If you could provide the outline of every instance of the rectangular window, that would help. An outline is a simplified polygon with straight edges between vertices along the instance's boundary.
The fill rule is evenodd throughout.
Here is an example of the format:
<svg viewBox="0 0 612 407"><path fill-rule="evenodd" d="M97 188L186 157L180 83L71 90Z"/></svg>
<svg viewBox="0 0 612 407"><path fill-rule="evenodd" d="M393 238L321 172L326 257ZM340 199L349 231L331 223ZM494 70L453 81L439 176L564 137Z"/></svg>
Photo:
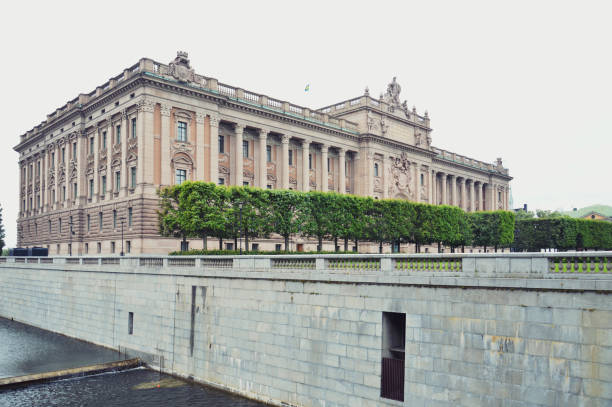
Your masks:
<svg viewBox="0 0 612 407"><path fill-rule="evenodd" d="M280 252L282 249L282 248L281 244L275 244L275 250L276 252Z"/></svg>
<svg viewBox="0 0 612 407"><path fill-rule="evenodd" d="M117 211L115 210L113 210L113 228L116 229L117 227Z"/></svg>
<svg viewBox="0 0 612 407"><path fill-rule="evenodd" d="M134 316L133 312L129 312L128 315L128 334L131 335L133 334L133 316Z"/></svg>
<svg viewBox="0 0 612 407"><path fill-rule="evenodd" d="M77 187L77 183L73 183L73 200L76 200L77 198L78 191Z"/></svg>
<svg viewBox="0 0 612 407"><path fill-rule="evenodd" d="M420 174L420 185L423 186L424 184L424 174Z"/></svg>
<svg viewBox="0 0 612 407"><path fill-rule="evenodd" d="M243 186L249 186L250 185L248 181L243 181Z"/></svg>
<svg viewBox="0 0 612 407"><path fill-rule="evenodd" d="M51 154L51 167L54 168L55 162L55 154L53 151Z"/></svg>
<svg viewBox="0 0 612 407"><path fill-rule="evenodd" d="M62 220L60 217L58 224L59 229L59 233L63 232L62 231Z"/></svg>
<svg viewBox="0 0 612 407"><path fill-rule="evenodd" d="M293 150L289 149L288 152L288 165L292 166L293 164Z"/></svg>
<svg viewBox="0 0 612 407"><path fill-rule="evenodd" d="M77 144L75 141L72 146L72 158L75 162L77 159Z"/></svg>
<svg viewBox="0 0 612 407"><path fill-rule="evenodd" d="M259 244L255 243L253 243L252 246L252 251L258 251L259 249Z"/></svg>
<svg viewBox="0 0 612 407"><path fill-rule="evenodd" d="M136 184L136 167L131 167L130 171L131 187L133 189L135 188Z"/></svg>
<svg viewBox="0 0 612 407"><path fill-rule="evenodd" d="M331 172L330 159L331 158L327 158L327 168L329 174Z"/></svg>
<svg viewBox="0 0 612 407"><path fill-rule="evenodd" d="M88 243L85 243L85 254L88 254Z"/></svg>
<svg viewBox="0 0 612 407"><path fill-rule="evenodd" d="M89 182L89 197L92 198L94 194L94 183L93 179L90 179Z"/></svg>
<svg viewBox="0 0 612 407"><path fill-rule="evenodd" d="M129 241L126 241L127 251L127 253L131 253L131 241L127 240Z"/></svg>
<svg viewBox="0 0 612 407"><path fill-rule="evenodd" d="M218 181L218 185L225 185L225 181L224 178L219 178Z"/></svg>
<svg viewBox="0 0 612 407"><path fill-rule="evenodd" d="M64 185L62 188L62 197L63 201L66 201L66 188Z"/></svg>
<svg viewBox="0 0 612 407"><path fill-rule="evenodd" d="M97 253L100 254L101 252L101 242L97 242Z"/></svg>
<svg viewBox="0 0 612 407"><path fill-rule="evenodd" d="M128 209L128 226L131 227L133 223L133 209L134 208L130 207Z"/></svg>
<svg viewBox="0 0 612 407"><path fill-rule="evenodd" d="M185 122L179 121L178 124L177 141L186 142L187 140L187 123Z"/></svg>
<svg viewBox="0 0 612 407"><path fill-rule="evenodd" d="M101 212L100 211L98 216L99 220L99 230L102 231L103 227L103 213Z"/></svg>
<svg viewBox="0 0 612 407"><path fill-rule="evenodd" d="M272 185L271 184L267 184L267 189L272 189Z"/></svg>
<svg viewBox="0 0 612 407"><path fill-rule="evenodd" d="M116 143L114 144L120 144L121 142L121 127L122 126L118 125L116 127Z"/></svg>
<svg viewBox="0 0 612 407"><path fill-rule="evenodd" d="M186 170L182 169L177 169L176 172L176 179L175 184L178 185L186 181Z"/></svg>
<svg viewBox="0 0 612 407"><path fill-rule="evenodd" d="M91 218L89 213L87 216L87 231L89 232L91 228Z"/></svg>
<svg viewBox="0 0 612 407"><path fill-rule="evenodd" d="M242 153L244 158L248 158L249 156L249 144L248 140L243 140L242 145Z"/></svg>
<svg viewBox="0 0 612 407"><path fill-rule="evenodd" d="M226 250L234 250L234 246L233 243L226 243Z"/></svg>
<svg viewBox="0 0 612 407"><path fill-rule="evenodd" d="M102 175L102 186L101 195L105 195L107 187L106 178L105 174L103 177Z"/></svg>
<svg viewBox="0 0 612 407"><path fill-rule="evenodd" d="M94 154L94 139L92 136L89 140L89 154Z"/></svg>
<svg viewBox="0 0 612 407"><path fill-rule="evenodd" d="M220 135L219 134L218 141L219 153L224 153L224 136Z"/></svg>
<svg viewBox="0 0 612 407"><path fill-rule="evenodd" d="M132 138L136 138L136 118L132 118L131 121L131 136Z"/></svg>
<svg viewBox="0 0 612 407"><path fill-rule="evenodd" d="M271 162L272 160L272 146L268 145L266 147L266 158L267 162Z"/></svg>
<svg viewBox="0 0 612 407"><path fill-rule="evenodd" d="M62 147L61 153L62 163L65 163L65 147Z"/></svg>
<svg viewBox="0 0 612 407"><path fill-rule="evenodd" d="M102 148L105 149L106 149L107 145L107 135L106 131L103 131L102 134Z"/></svg>
<svg viewBox="0 0 612 407"><path fill-rule="evenodd" d="M48 220L48 232L51 233L51 229L52 225L51 220Z"/></svg>
<svg viewBox="0 0 612 407"><path fill-rule="evenodd" d="M55 202L56 198L55 189L53 189L52 192L52 202Z"/></svg>
<svg viewBox="0 0 612 407"><path fill-rule="evenodd" d="M381 397L399 401L404 401L404 378L406 331L406 313L382 312L382 358L381 381Z"/></svg>
<svg viewBox="0 0 612 407"><path fill-rule="evenodd" d="M115 243L113 240L111 243L111 253L115 253Z"/></svg>
<svg viewBox="0 0 612 407"><path fill-rule="evenodd" d="M310 154L308 155L309 161L309 169L312 170L312 154Z"/></svg>
<svg viewBox="0 0 612 407"><path fill-rule="evenodd" d="M119 191L120 187L121 187L120 178L120 171L117 171L115 174L115 192Z"/></svg>

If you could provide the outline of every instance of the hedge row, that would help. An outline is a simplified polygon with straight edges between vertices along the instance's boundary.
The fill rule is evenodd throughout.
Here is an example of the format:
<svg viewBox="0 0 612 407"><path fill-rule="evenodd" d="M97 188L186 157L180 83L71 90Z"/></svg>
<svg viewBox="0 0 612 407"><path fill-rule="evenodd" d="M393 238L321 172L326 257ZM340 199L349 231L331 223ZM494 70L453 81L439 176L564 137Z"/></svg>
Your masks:
<svg viewBox="0 0 612 407"><path fill-rule="evenodd" d="M245 238L245 247L249 247L249 239L277 234L284 238L286 251L291 236L298 235L317 239L321 250L323 240L333 240L337 248L339 240L344 242L344 251L348 251L348 242L370 241L379 243L381 250L383 243L415 243L418 252L421 244L443 244L453 248L464 245L474 245L496 247L507 247L512 243L514 231L514 213L502 211L467 213L456 207L424 204L395 199L375 200L369 197L361 197L330 192L303 192L288 190L265 190L247 187L228 187L202 182L186 182L160 190L161 206L159 213L159 226L161 235L178 237L184 239L198 237L203 238L203 246L207 250L207 236L219 238L219 248L222 249L223 239Z"/></svg>
<svg viewBox="0 0 612 407"><path fill-rule="evenodd" d="M515 251L538 251L542 249L555 248L562 251L567 250L592 249L597 250L612 250L612 223L601 221L561 217L548 219L533 219L517 220L515 224L515 238L512 246Z"/></svg>

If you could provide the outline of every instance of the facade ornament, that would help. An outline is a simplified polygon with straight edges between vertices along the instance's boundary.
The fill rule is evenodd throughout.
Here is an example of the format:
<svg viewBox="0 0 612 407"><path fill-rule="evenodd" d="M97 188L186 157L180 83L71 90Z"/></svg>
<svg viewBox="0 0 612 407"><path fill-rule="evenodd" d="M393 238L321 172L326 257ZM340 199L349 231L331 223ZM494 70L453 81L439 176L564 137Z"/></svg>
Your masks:
<svg viewBox="0 0 612 407"><path fill-rule="evenodd" d="M220 116L216 114L209 114L210 120L210 125L214 127L218 127L220 122Z"/></svg>
<svg viewBox="0 0 612 407"><path fill-rule="evenodd" d="M371 132L377 130L378 130L378 126L371 111L369 109L367 112L367 121L368 131Z"/></svg>
<svg viewBox="0 0 612 407"><path fill-rule="evenodd" d="M499 156L496 160L496 167L499 169L503 168L502 158L500 157Z"/></svg>
<svg viewBox="0 0 612 407"><path fill-rule="evenodd" d="M171 110L171 109L170 105L165 104L161 104L161 106L160 111L162 116L170 116Z"/></svg>
<svg viewBox="0 0 612 407"><path fill-rule="evenodd" d="M205 120L206 114L205 114L201 112L196 112L196 122L199 124L203 124Z"/></svg>
<svg viewBox="0 0 612 407"><path fill-rule="evenodd" d="M410 163L406 152L402 152L401 156L391 159L390 177L389 196L393 197L398 195L402 196L406 196L410 198L414 198L414 192L412 186L412 181Z"/></svg>
<svg viewBox="0 0 612 407"><path fill-rule="evenodd" d="M128 109L122 109L120 113L121 115L121 120L125 121L126 119L127 121L127 115L128 117L127 110Z"/></svg>
<svg viewBox="0 0 612 407"><path fill-rule="evenodd" d="M370 95L369 92L369 88L370 87L366 86L364 93L365 96L369 96Z"/></svg>
<svg viewBox="0 0 612 407"><path fill-rule="evenodd" d="M412 108L412 113L416 115L417 111L416 112L416 107L414 104Z"/></svg>
<svg viewBox="0 0 612 407"><path fill-rule="evenodd" d="M415 146L420 147L422 147L423 142L423 138L422 134L417 132L415 135Z"/></svg>
<svg viewBox="0 0 612 407"><path fill-rule="evenodd" d="M389 128L389 125L387 125L384 113L381 118L380 124L381 130L382 135L385 136Z"/></svg>
<svg viewBox="0 0 612 407"><path fill-rule="evenodd" d="M426 147L428 150L431 146L432 138L431 139L431 134L429 133L427 133L426 138Z"/></svg>
<svg viewBox="0 0 612 407"><path fill-rule="evenodd" d="M389 103L393 105L400 105L399 96L399 95L401 91L401 86L397 83L396 78L394 76L392 82L388 84L387 89L387 91L384 96L385 100Z"/></svg>
<svg viewBox="0 0 612 407"><path fill-rule="evenodd" d="M281 140L282 144L289 144L290 136L286 134L283 134Z"/></svg>
<svg viewBox="0 0 612 407"><path fill-rule="evenodd" d="M178 51L177 56L173 61L169 63L169 74L176 79L181 82L195 82L195 71L191 68L189 59L188 58L188 53L183 51Z"/></svg>
<svg viewBox="0 0 612 407"><path fill-rule="evenodd" d="M154 111L154 107L155 103L151 100L147 98L143 99L138 103L137 108L139 112L144 112L153 113Z"/></svg>
<svg viewBox="0 0 612 407"><path fill-rule="evenodd" d="M426 109L424 113L424 118L429 118L428 113L428 112Z"/></svg>

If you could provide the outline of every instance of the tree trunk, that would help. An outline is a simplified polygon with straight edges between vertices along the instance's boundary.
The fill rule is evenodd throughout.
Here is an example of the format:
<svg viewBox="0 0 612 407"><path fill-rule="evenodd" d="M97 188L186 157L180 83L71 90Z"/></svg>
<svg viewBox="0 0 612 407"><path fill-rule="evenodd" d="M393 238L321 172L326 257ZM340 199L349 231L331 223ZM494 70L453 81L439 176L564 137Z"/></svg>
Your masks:
<svg viewBox="0 0 612 407"><path fill-rule="evenodd" d="M245 230L245 251L248 252L249 250L249 239L248 232L247 234Z"/></svg>
<svg viewBox="0 0 612 407"><path fill-rule="evenodd" d="M322 236L319 236L318 239L318 244L317 251L322 251Z"/></svg>
<svg viewBox="0 0 612 407"><path fill-rule="evenodd" d="M285 235L287 236L284 236L284 241L285 251L288 252L289 250L289 235Z"/></svg>
<svg viewBox="0 0 612 407"><path fill-rule="evenodd" d="M238 238L236 234L234 237L234 250L238 250Z"/></svg>
<svg viewBox="0 0 612 407"><path fill-rule="evenodd" d="M223 250L223 238L221 237L219 237L219 250Z"/></svg>
<svg viewBox="0 0 612 407"><path fill-rule="evenodd" d="M203 250L207 250L207 235L205 234L202 235L203 246Z"/></svg>
<svg viewBox="0 0 612 407"><path fill-rule="evenodd" d="M338 242L338 238L336 237L334 237L334 251L337 252L339 251Z"/></svg>
<svg viewBox="0 0 612 407"><path fill-rule="evenodd" d="M484 250L484 253L488 252L487 251L487 246L485 246L487 245L483 246Z"/></svg>
<svg viewBox="0 0 612 407"><path fill-rule="evenodd" d="M438 253L441 253L441 244L442 243L438 242Z"/></svg>
<svg viewBox="0 0 612 407"><path fill-rule="evenodd" d="M345 238L344 241L344 251L347 252L348 252L348 238Z"/></svg>
<svg viewBox="0 0 612 407"><path fill-rule="evenodd" d="M497 245L495 245L495 250L494 248L496 254L497 252Z"/></svg>
<svg viewBox="0 0 612 407"><path fill-rule="evenodd" d="M379 253L382 254L383 250L383 243L381 240L379 243Z"/></svg>
<svg viewBox="0 0 612 407"><path fill-rule="evenodd" d="M465 253L465 245L462 245L462 253Z"/></svg>
<svg viewBox="0 0 612 407"><path fill-rule="evenodd" d="M355 250L356 252L360 251L358 249L358 241L359 240L355 239Z"/></svg>

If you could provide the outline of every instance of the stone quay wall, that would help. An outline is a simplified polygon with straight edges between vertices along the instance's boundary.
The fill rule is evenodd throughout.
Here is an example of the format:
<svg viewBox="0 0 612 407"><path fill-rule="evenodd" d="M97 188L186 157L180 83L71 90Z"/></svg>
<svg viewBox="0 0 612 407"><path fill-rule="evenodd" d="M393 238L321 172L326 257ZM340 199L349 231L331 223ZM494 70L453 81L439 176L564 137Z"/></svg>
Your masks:
<svg viewBox="0 0 612 407"><path fill-rule="evenodd" d="M198 257L4 258L0 261L0 316L134 354L169 372L213 385L278 406L611 406L612 400L612 252L563 254L488 254ZM404 402L381 397L381 361L384 345L384 312L405 314Z"/></svg>

